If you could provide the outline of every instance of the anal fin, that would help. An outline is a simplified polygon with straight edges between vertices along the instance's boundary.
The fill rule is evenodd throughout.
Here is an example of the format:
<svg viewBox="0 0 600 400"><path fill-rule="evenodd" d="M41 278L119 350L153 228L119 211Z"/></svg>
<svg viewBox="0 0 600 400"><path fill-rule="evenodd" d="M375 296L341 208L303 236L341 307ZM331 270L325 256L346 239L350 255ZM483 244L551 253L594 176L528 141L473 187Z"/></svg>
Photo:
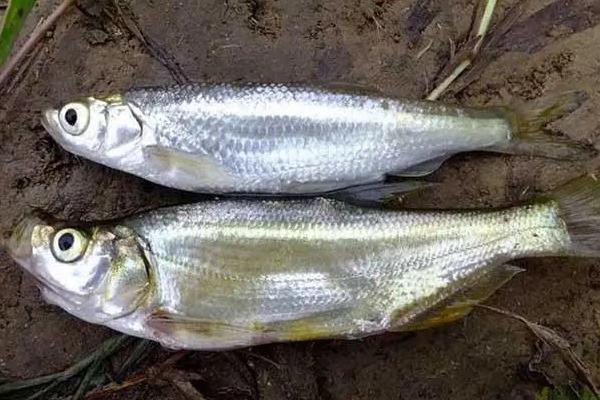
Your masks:
<svg viewBox="0 0 600 400"><path fill-rule="evenodd" d="M388 175L403 177L421 177L430 174L440 168L440 166L452 155L446 155L437 157L418 164L412 166L408 168L401 170L388 172Z"/></svg>
<svg viewBox="0 0 600 400"><path fill-rule="evenodd" d="M435 186L435 183L413 180L414 181L385 182L354 186L323 194L324 196L332 198L359 206L378 206L395 199L400 198L404 195Z"/></svg>
<svg viewBox="0 0 600 400"><path fill-rule="evenodd" d="M428 329L449 323L460 319L472 311L473 307L490 297L493 293L517 274L523 271L521 268L506 264L497 267L479 278L474 284L451 297L441 305L433 308L420 315L412 321L399 327L390 329L394 331L412 331Z"/></svg>

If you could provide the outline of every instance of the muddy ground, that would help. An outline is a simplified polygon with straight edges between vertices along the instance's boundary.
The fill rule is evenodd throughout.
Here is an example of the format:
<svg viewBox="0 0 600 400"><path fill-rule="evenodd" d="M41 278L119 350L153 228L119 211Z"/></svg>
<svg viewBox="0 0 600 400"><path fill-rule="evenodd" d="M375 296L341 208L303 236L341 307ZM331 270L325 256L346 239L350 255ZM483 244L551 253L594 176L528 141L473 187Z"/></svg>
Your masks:
<svg viewBox="0 0 600 400"><path fill-rule="evenodd" d="M39 123L40 110L80 95L118 91L131 86L169 84L176 78L212 82L242 81L319 83L342 82L375 88L390 96L421 98L438 82L455 46L459 48L468 35L476 1L460 0L206 0L197 2L134 0L124 9L126 24L112 7L107 15L100 2L86 1L63 17L27 62L28 67L0 98L0 232L4 234L21 214L36 207L64 219L87 220L113 218L162 205L191 201L194 196L162 188L71 155L56 146ZM355 342L333 341L262 346L251 350L203 354L194 359L201 378L196 384L209 399L532 399L543 385L575 382L575 377L552 352L539 351L535 338L516 322L479 310L457 323L429 331L381 336ZM591 99L572 115L551 125L557 132L591 145L600 146L600 89L600 0L534 0L525 2L517 21L487 48L476 72L443 99L473 106L529 101L564 90L587 90ZM60 370L80 359L112 333L106 329L86 324L41 301L33 280L23 274L4 252L0 252L0 377L25 378ZM514 311L556 330L568 340L600 383L600 261L556 258L518 262L527 270L498 291L486 304ZM598 162L560 162L527 157L475 154L453 157L433 178L444 183L438 189L410 201L415 206L456 207L487 207L517 202L525 193L543 192L583 173L597 171ZM158 399L179 398L169 385L131 390L112 397L116 399ZM501 21L518 1L501 1L495 21ZM31 26L55 4L51 1L40 1ZM147 41L145 45L126 28L136 22ZM166 352L159 350L155 358L165 357Z"/></svg>

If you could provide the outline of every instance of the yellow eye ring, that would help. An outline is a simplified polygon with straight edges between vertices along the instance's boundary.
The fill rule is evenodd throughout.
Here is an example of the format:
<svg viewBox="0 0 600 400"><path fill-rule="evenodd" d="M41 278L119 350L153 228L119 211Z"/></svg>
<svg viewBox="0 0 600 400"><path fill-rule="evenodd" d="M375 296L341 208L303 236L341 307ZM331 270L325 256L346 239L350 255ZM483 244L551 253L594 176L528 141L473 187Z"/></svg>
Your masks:
<svg viewBox="0 0 600 400"><path fill-rule="evenodd" d="M75 261L82 257L86 250L89 239L80 231L71 228L67 228L59 231L54 235L52 243L52 252L55 258L60 261L66 263L74 262Z"/></svg>

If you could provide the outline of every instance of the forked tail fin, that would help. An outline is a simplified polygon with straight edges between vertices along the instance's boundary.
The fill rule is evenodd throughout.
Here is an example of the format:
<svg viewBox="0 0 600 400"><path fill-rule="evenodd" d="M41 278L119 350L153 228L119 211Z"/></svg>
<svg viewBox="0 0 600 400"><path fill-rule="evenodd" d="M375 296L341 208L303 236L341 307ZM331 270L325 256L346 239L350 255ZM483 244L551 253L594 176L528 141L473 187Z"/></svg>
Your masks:
<svg viewBox="0 0 600 400"><path fill-rule="evenodd" d="M536 101L519 106L505 109L511 121L513 128L513 140L507 145L497 149L499 151L514 154L527 154L555 159L575 159L590 158L597 154L593 148L576 142L566 137L554 134L545 129L548 124L575 111L588 99L588 95L581 91L570 91L554 96L549 96Z"/></svg>
<svg viewBox="0 0 600 400"><path fill-rule="evenodd" d="M558 203L563 221L565 222L571 241L569 252L575 255L590 256L600 256L600 180L590 174L576 179L559 188L547 196Z"/></svg>

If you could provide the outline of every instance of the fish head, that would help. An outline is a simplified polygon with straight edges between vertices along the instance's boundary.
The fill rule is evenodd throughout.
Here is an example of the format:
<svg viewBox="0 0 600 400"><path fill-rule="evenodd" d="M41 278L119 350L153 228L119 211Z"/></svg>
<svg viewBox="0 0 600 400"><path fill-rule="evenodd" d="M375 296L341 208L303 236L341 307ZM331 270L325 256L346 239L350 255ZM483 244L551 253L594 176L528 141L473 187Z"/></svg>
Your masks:
<svg viewBox="0 0 600 400"><path fill-rule="evenodd" d="M142 126L136 117L132 108L119 94L102 98L89 97L68 103L58 109L48 109L44 111L42 118L42 124L55 141L68 151L97 162L113 167L118 166L118 161L124 156L130 153L141 138Z"/></svg>
<svg viewBox="0 0 600 400"><path fill-rule="evenodd" d="M16 225L8 241L8 251L12 258L16 261L36 279L45 300L62 308L74 315L91 323L104 323L133 313L147 300L151 285L150 273L144 252L134 231L122 226L85 228L65 225L64 223L50 223L36 216L28 216Z"/></svg>

